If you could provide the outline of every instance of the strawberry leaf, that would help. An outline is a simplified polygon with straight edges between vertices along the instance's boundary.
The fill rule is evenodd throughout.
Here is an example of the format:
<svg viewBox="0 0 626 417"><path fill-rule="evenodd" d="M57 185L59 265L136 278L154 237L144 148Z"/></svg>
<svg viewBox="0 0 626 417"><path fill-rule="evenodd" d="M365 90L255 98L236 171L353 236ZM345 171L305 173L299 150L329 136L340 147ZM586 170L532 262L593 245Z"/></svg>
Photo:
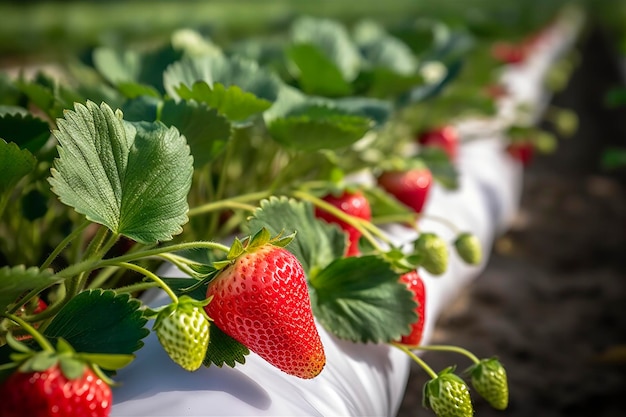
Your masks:
<svg viewBox="0 0 626 417"><path fill-rule="evenodd" d="M253 232L265 227L274 236L282 232L287 233L297 231L296 237L287 247L299 260L309 278L315 275L315 271L320 270L334 259L342 256L345 250L345 235L339 228L316 219L311 204L306 202L299 202L286 198L269 197L271 199L260 201L260 208L258 208L245 226L248 230Z"/></svg>
<svg viewBox="0 0 626 417"><path fill-rule="evenodd" d="M211 87L205 81L199 81L194 83L190 90L184 83L179 86L176 91L181 98L188 99L192 99L206 104L211 108L217 109L221 115L222 114L232 121L242 121L254 115L262 112L266 110L271 106L271 102L257 97L250 93L243 91L239 86L233 85L227 87L219 83L214 83Z"/></svg>
<svg viewBox="0 0 626 417"><path fill-rule="evenodd" d="M19 148L17 144L12 142L8 143L0 138L0 165L2 168L2 175L0 175L0 213L2 209L3 194L9 192L18 182L22 178L34 170L37 162L34 156L28 150Z"/></svg>
<svg viewBox="0 0 626 417"><path fill-rule="evenodd" d="M27 269L22 265L12 267L7 266L0 268L0 312L4 312L8 306L15 302L21 296L26 292L35 289L44 289L62 280L54 275L50 270L41 270L35 267L31 267Z"/></svg>
<svg viewBox="0 0 626 417"><path fill-rule="evenodd" d="M255 62L239 58L230 59L220 56L203 56L201 57L187 57L169 66L164 74L164 82L167 93L176 100L185 99L191 99L205 103L233 121L244 121L250 117L266 110L276 100L281 83L279 79L272 73L261 68Z"/></svg>
<svg viewBox="0 0 626 417"><path fill-rule="evenodd" d="M298 72L296 77L302 90L309 94L315 94L325 96L346 96L351 94L352 90L352 86L344 78L339 68L317 47L311 44L299 44L289 47L286 53L288 57L297 68Z"/></svg>
<svg viewBox="0 0 626 417"><path fill-rule="evenodd" d="M186 214L188 208L186 197L191 185L193 169L189 148L184 139L175 128L167 128L161 123L129 123L122 120L121 112L115 112L104 103L100 107L89 101L86 106L76 104L74 111L66 111L65 118L58 120L59 130L54 132L59 142L59 157L55 162L50 180L53 192L58 195L62 202L73 207L90 220L104 225L117 234L121 234L141 243L150 243L172 239L172 235L182 232L182 225L188 220Z"/></svg>
<svg viewBox="0 0 626 417"><path fill-rule="evenodd" d="M287 148L304 151L313 151L323 149L336 149L350 145L363 137L367 131L375 125L373 120L384 121L388 114L388 108L383 101L360 98L355 98L336 100L307 96L295 89L288 87L283 87L278 99L271 109L264 113L264 119L272 138Z"/></svg>
<svg viewBox="0 0 626 417"><path fill-rule="evenodd" d="M326 58L331 63L335 66L342 76L345 81L352 82L358 74L361 64L361 57L358 48L351 39L345 27L337 21L326 19L307 17L303 17L295 21L291 29L291 40L293 45L311 45L316 47ZM319 69L309 64L314 63L319 63L319 60L307 60L300 63L305 62L310 65L299 67L300 74L309 73L307 77L312 81L316 75ZM322 74L327 72L322 69Z"/></svg>
<svg viewBox="0 0 626 417"><path fill-rule="evenodd" d="M77 352L107 354L131 354L143 346L142 339L148 335L149 331L146 327L147 320L140 309L142 305L140 301L132 298L127 294L118 294L110 290L90 290L79 294L68 302L54 318L44 332L45 336L51 338L64 338Z"/></svg>
<svg viewBox="0 0 626 417"><path fill-rule="evenodd" d="M231 125L226 118L218 114L216 110L210 108L204 104L199 104L193 101L184 100L177 103L172 100L166 100L161 111L161 121L168 126L175 126L186 138L194 158L194 166L198 168L212 161L224 151L231 134Z"/></svg>
<svg viewBox="0 0 626 417"><path fill-rule="evenodd" d="M316 317L323 326L337 337L355 342L372 343L388 342L399 338L410 331L410 326L417 318L415 311L416 305L411 292L399 280L399 276L386 261L376 256L362 256L336 259L311 280L312 291L311 302Z"/></svg>
<svg viewBox="0 0 626 417"><path fill-rule="evenodd" d="M214 324L212 322L210 329L210 340L206 355L203 364L208 368L212 363L221 368L225 364L230 367L235 367L236 363L245 364L245 358L249 353L249 349L237 341L226 334Z"/></svg>
<svg viewBox="0 0 626 417"><path fill-rule="evenodd" d="M93 62L95 67L102 76L112 84L117 86L125 93L132 93L133 88L129 89L130 84L142 85L149 89L153 95L156 91L159 95L164 92L163 85L163 72L167 66L179 59L182 54L169 45L140 53L134 50L117 49L106 47L97 48L93 54Z"/></svg>
<svg viewBox="0 0 626 417"><path fill-rule="evenodd" d="M351 115L339 110L320 106L310 106L294 114L272 120L268 126L269 131L273 138L282 145L288 148L304 151L314 151L324 149L336 149L348 146L362 138L372 126L372 121L364 117Z"/></svg>
<svg viewBox="0 0 626 417"><path fill-rule="evenodd" d="M25 149L34 154L42 148L50 137L50 129L47 122L39 118L33 116L29 114L25 115L17 113L5 114L0 116L0 136L6 140L17 144L21 149Z"/></svg>

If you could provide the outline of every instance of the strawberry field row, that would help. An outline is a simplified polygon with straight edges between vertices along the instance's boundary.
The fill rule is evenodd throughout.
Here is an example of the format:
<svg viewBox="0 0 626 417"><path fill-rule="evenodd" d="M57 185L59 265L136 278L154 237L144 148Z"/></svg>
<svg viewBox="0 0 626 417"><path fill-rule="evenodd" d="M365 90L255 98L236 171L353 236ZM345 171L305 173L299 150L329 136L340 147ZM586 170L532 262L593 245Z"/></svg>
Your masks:
<svg viewBox="0 0 626 417"><path fill-rule="evenodd" d="M0 288L2 398L0 415L53 415L53 409L72 416L97 408L97 415L182 415L190 412L224 414L393 415L397 409L412 358L431 378L424 391L424 404L441 417L456 403L457 415L472 415L469 387L500 410L508 406L506 371L495 359L480 359L461 347L428 345L436 318L463 285L480 273L495 235L505 228L516 207L523 165L534 150L548 151L556 145L556 137L536 127L539 117L547 116L561 136L572 132L577 118L566 109L545 108L545 91L563 86L574 62L566 53L581 26L581 10L569 7L557 15L537 17L523 38L505 42L447 21L424 17L394 25L367 19L349 25L338 20L307 16L294 18L287 29L222 43L190 28L174 32L169 43L147 47L98 46L85 61L71 57L51 74L3 76L0 121L0 160L6 176L0 181L1 249ZM450 368L434 371L415 353L432 349L468 355L476 363L463 380ZM71 384L72 401L61 401L41 390L47 377L62 389ZM110 395L111 376L125 384ZM32 408L23 398L32 392Z"/></svg>

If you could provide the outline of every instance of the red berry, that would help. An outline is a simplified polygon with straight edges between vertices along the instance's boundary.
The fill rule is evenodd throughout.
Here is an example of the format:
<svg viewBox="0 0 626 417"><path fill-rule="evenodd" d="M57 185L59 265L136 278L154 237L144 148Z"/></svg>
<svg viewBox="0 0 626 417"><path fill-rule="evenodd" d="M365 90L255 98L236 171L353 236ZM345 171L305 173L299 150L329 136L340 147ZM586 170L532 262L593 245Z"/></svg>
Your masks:
<svg viewBox="0 0 626 417"><path fill-rule="evenodd" d="M499 61L508 64L518 64L523 62L526 60L529 48L524 44L517 44L506 42L497 42L492 45L491 52L492 56Z"/></svg>
<svg viewBox="0 0 626 417"><path fill-rule="evenodd" d="M406 171L387 171L378 177L378 184L388 192L417 213L421 213L428 196L429 191L432 183L432 173L426 168L419 168Z"/></svg>
<svg viewBox="0 0 626 417"><path fill-rule="evenodd" d="M416 271L412 271L401 275L400 280L406 284L408 288L414 295L414 301L418 304L415 311L418 316L418 320L411 325L411 332L401 338L400 343L409 346L416 346L421 343L425 322L425 308L426 296L424 283Z"/></svg>
<svg viewBox="0 0 626 417"><path fill-rule="evenodd" d="M532 161L534 154L534 148L531 142L513 142L508 145L506 149L509 154L515 159L522 163L523 166L528 166Z"/></svg>
<svg viewBox="0 0 626 417"><path fill-rule="evenodd" d="M90 369L86 368L82 376L76 379L70 380L64 375L57 364L44 371L24 372L14 372L0 387L0 417L71 417L75 416L86 417L109 417L112 401L112 394L109 386Z"/></svg>
<svg viewBox="0 0 626 417"><path fill-rule="evenodd" d="M303 269L296 257L284 248L270 244L266 244L250 252L245 252L234 260L234 262L221 271L208 287L207 297L215 297L205 308L208 315L221 330L250 349L271 364L289 374L303 378L313 378L321 372L325 364L325 353L313 317L307 285Z"/></svg>
<svg viewBox="0 0 626 417"><path fill-rule="evenodd" d="M367 221L371 220L371 208L369 202L362 193L358 191L354 192L344 191L339 197L332 194L327 195L322 199L338 208L347 214ZM358 242L362 234L355 228L344 221L336 217L328 212L316 207L315 212L315 216L331 223L339 225L348 235L348 245L346 249L346 256L355 256L359 254Z"/></svg>
<svg viewBox="0 0 626 417"><path fill-rule="evenodd" d="M456 129L452 126L446 126L427 131L418 136L418 142L425 146L432 146L439 147L445 151L451 161L455 161L457 157L458 152L459 138Z"/></svg>

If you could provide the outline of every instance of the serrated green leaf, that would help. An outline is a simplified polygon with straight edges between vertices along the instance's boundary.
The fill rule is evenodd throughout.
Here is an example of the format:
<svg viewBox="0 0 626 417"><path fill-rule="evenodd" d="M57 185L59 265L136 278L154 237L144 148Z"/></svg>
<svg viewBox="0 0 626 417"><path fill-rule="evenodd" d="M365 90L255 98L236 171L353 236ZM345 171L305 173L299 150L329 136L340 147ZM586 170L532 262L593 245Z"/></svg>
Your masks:
<svg viewBox="0 0 626 417"><path fill-rule="evenodd" d="M161 121L168 126L175 126L186 138L194 158L194 166L198 168L212 161L223 152L230 138L232 126L226 118L218 114L217 110L210 108L203 104L199 104L193 101L182 100L177 103L172 100L167 100L163 105L161 112Z"/></svg>
<svg viewBox="0 0 626 417"><path fill-rule="evenodd" d="M34 154L41 149L50 137L50 129L48 123L41 119L28 114L24 115L17 113L5 114L0 116L0 137L8 141L16 143L21 149L25 149Z"/></svg>
<svg viewBox="0 0 626 417"><path fill-rule="evenodd" d="M24 265L11 267L7 266L0 268L0 312L4 312L7 307L13 303L26 292L35 289L43 289L56 283L62 281L49 270L41 270L35 267L26 268Z"/></svg>
<svg viewBox="0 0 626 417"><path fill-rule="evenodd" d="M114 85L121 82L130 82L138 80L141 69L141 56L137 51L129 50L118 50L108 47L98 47L93 52L92 58L95 67L105 79Z"/></svg>
<svg viewBox="0 0 626 417"><path fill-rule="evenodd" d="M255 62L239 58L227 58L219 56L203 56L201 57L186 57L168 67L164 75L164 81L166 90L170 96L177 100L183 99L193 99L199 102L203 102L216 109L233 121L242 121L269 108L276 99L281 85L280 80L272 73L258 66Z"/></svg>
<svg viewBox="0 0 626 417"><path fill-rule="evenodd" d="M94 65L100 74L113 85L122 85L126 83L137 83L154 88L160 94L164 92L163 83L163 73L168 65L181 58L182 52L175 50L169 44L160 48L143 52L139 52L136 50L126 50L103 47L97 48L94 52L93 57Z"/></svg>
<svg viewBox="0 0 626 417"><path fill-rule="evenodd" d="M77 352L107 354L131 354L143 346L142 339L148 335L149 331L146 327L147 319L143 317L141 309L142 303L126 294L118 294L110 290L90 290L79 294L68 302L54 318L50 324L44 331L45 336L51 338L63 337Z"/></svg>
<svg viewBox="0 0 626 417"><path fill-rule="evenodd" d="M337 96L346 96L351 94L352 90L351 84L345 80L341 71L328 57L313 44L297 44L287 48L286 55L297 69L297 73L294 75L303 91L309 94L313 94L332 97Z"/></svg>
<svg viewBox="0 0 626 417"><path fill-rule="evenodd" d="M53 191L66 204L73 207L90 220L104 225L117 234L121 234L141 243L151 243L172 239L173 235L182 232L182 225L186 223L188 206L186 197L191 185L193 169L189 148L184 139L175 128L167 128L161 123L132 123L124 122L120 113L115 113L104 102L100 107L89 101L87 106L76 104L74 111L66 111L64 119L58 119L59 130L54 132L59 142L59 156L51 170L53 176L49 179Z"/></svg>
<svg viewBox="0 0 626 417"><path fill-rule="evenodd" d="M288 148L303 151L315 151L323 149L339 149L350 145L362 138L373 125L372 121L365 117L350 115L337 109L333 109L323 106L312 106L301 109L296 113L284 117L271 120L268 124L268 129L272 138L282 145Z"/></svg>
<svg viewBox="0 0 626 417"><path fill-rule="evenodd" d="M327 19L308 17L303 17L296 20L291 29L291 40L294 45L305 44L313 45L319 49L338 69L341 73L345 81L350 82L354 80L360 70L361 64L361 57L357 47L351 39L345 27L337 21Z"/></svg>
<svg viewBox="0 0 626 417"><path fill-rule="evenodd" d="M249 349L223 332L215 324L211 323L210 340L206 355L203 364L208 367L213 364L221 368L225 364L230 367L235 367L237 363L244 364L245 362L245 358L249 353Z"/></svg>
<svg viewBox="0 0 626 417"><path fill-rule="evenodd" d="M22 178L31 172L36 167L36 159L28 150L20 149L17 144L12 142L8 143L0 138L0 165L2 168L2 175L0 175L0 196L13 188L18 182Z"/></svg>
<svg viewBox="0 0 626 417"><path fill-rule="evenodd" d="M372 342L376 343L393 341L409 332L411 323L417 319L412 293L399 280L399 276L388 263L376 256L363 256L336 259L310 281L313 289L311 301L313 310L317 319L327 330L342 339L364 343Z"/></svg>
<svg viewBox="0 0 626 417"><path fill-rule="evenodd" d="M297 238L286 248L295 255L301 263L306 274L310 279L318 271L323 268L334 259L343 256L345 249L345 235L339 228L324 222L315 219L312 204L305 202L300 202L284 197L271 197L270 199L261 201L260 206L254 213L245 226L246 231L254 232L264 227L274 236L282 232L289 233L297 230Z"/></svg>
<svg viewBox="0 0 626 417"><path fill-rule="evenodd" d="M52 118L61 117L64 109L71 107L72 103L84 101L84 98L80 96L77 92L71 89L66 85L51 77L42 73L38 73L32 81L26 81L22 79L16 81L16 85L28 98L33 104Z"/></svg>
<svg viewBox="0 0 626 417"><path fill-rule="evenodd" d="M158 98L162 96L155 87L143 84L136 82L126 81L124 82L120 82L117 86L120 92L126 97L130 99L136 98L142 96L148 96Z"/></svg>
<svg viewBox="0 0 626 417"><path fill-rule="evenodd" d="M214 83L211 88L205 81L199 81L193 84L192 89L183 84L176 90L178 95L183 99L192 100L207 104L210 107L216 109L230 120L237 121L242 121L256 114L261 113L266 110L271 106L271 102L257 97L253 94L244 91L239 87L235 85L227 87L219 83Z"/></svg>

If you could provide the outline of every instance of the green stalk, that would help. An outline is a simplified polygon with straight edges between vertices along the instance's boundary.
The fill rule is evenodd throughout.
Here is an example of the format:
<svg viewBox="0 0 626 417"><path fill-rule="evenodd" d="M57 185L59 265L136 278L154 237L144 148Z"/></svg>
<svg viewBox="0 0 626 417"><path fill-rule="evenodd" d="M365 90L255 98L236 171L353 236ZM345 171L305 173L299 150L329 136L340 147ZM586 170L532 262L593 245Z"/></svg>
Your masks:
<svg viewBox="0 0 626 417"><path fill-rule="evenodd" d="M375 238L374 234L382 240L386 242L390 242L381 230L370 224L371 223L347 214L333 205L308 193L295 190L291 194L295 197L309 202L331 214L354 227L379 251L385 251Z"/></svg>
<svg viewBox="0 0 626 417"><path fill-rule="evenodd" d="M475 363L479 363L480 359L469 351L463 348L455 346L443 345L430 345L426 346L415 346L410 348L419 350L428 351L442 351L453 352L458 353L467 357Z"/></svg>
<svg viewBox="0 0 626 417"><path fill-rule="evenodd" d="M80 235L91 223L90 221L86 221L81 224L73 231L61 241L44 262L40 268L42 270L48 268L54 260L66 246Z"/></svg>
<svg viewBox="0 0 626 417"><path fill-rule="evenodd" d="M155 274L148 270L140 266L130 263L125 262L121 262L116 265L122 267L123 267L140 273L152 280L167 293L167 295L171 298L173 303L178 303L178 298L169 286L160 278Z"/></svg>
<svg viewBox="0 0 626 417"><path fill-rule="evenodd" d="M135 253L128 254L100 261L86 260L70 266L57 273L58 276L68 278L82 272L105 267L118 265L120 263L133 261L144 258L158 256L164 253L180 251L184 250L204 248L209 249L216 249L228 253L231 247L218 243L209 241L197 241L195 242L188 242L167 246L146 250Z"/></svg>
<svg viewBox="0 0 626 417"><path fill-rule="evenodd" d="M189 210L188 215L189 217L193 217L202 214L218 210L229 208L252 210L256 209L256 207L244 203L260 200L267 197L271 194L270 191L260 191L241 195L231 198L204 204L193 208Z"/></svg>
<svg viewBox="0 0 626 417"><path fill-rule="evenodd" d="M405 346L401 344L395 343L391 343L391 345L396 347L404 352L416 362L429 376L433 379L437 378L438 376L431 367L426 364L422 359Z"/></svg>
<svg viewBox="0 0 626 417"><path fill-rule="evenodd" d="M3 316L19 325L30 334L33 338L40 346L44 351L54 352L54 348L51 344L41 333L28 323L19 317L15 315L11 314L3 314L0 316Z"/></svg>

